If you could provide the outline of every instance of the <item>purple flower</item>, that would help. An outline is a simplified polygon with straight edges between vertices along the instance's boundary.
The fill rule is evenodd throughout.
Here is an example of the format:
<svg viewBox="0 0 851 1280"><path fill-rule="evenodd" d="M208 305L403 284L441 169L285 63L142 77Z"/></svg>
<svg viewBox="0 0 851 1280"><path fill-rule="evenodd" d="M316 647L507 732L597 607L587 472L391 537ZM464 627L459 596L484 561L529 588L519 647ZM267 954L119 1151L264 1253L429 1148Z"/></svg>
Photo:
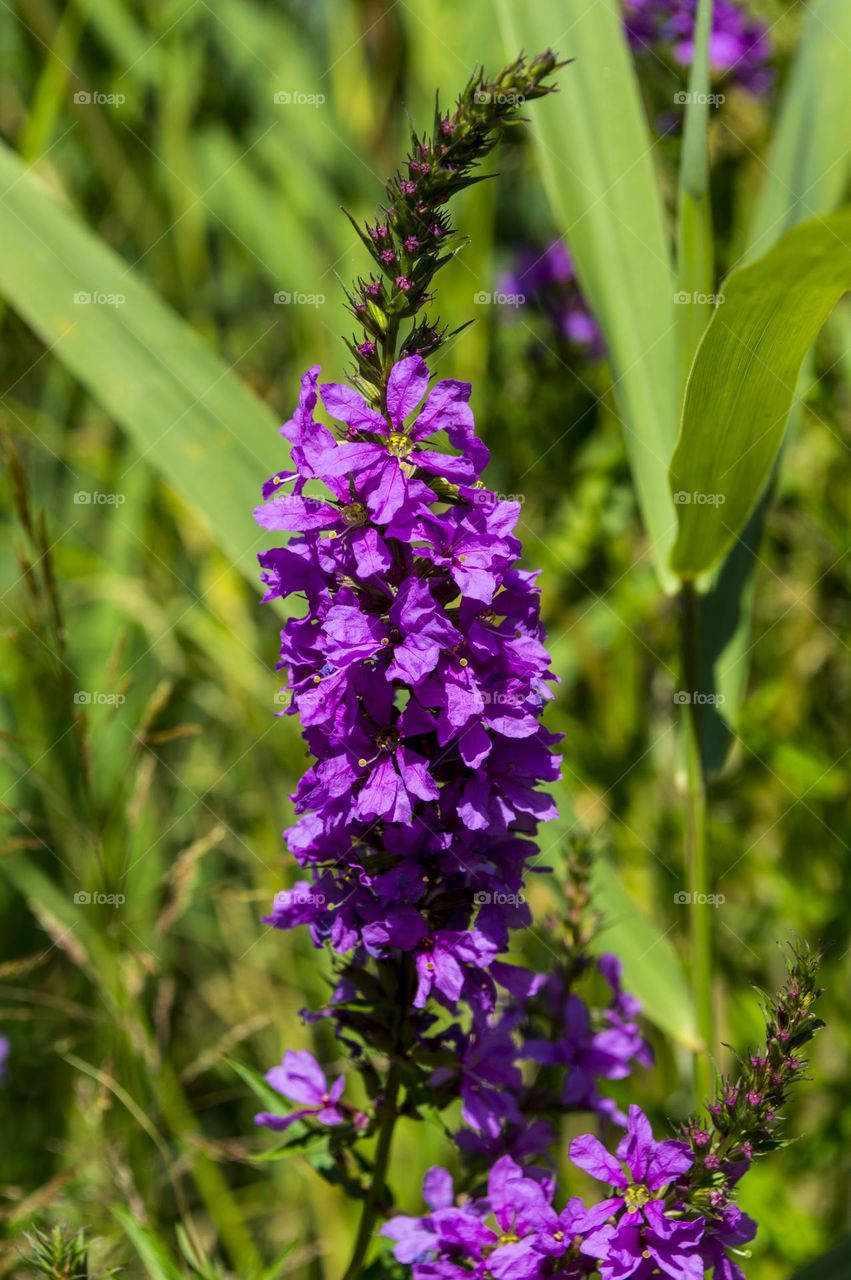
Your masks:
<svg viewBox="0 0 851 1280"><path fill-rule="evenodd" d="M730 0L715 0L710 45L710 64L714 77L738 84L755 94L763 94L771 88L773 78L769 64L772 52L766 23L748 14L741 5ZM625 25L629 40L636 51L657 54L667 49L678 64L688 67L693 61L697 0L625 0Z"/></svg>
<svg viewBox="0 0 851 1280"><path fill-rule="evenodd" d="M614 1209L623 1208L631 1224L640 1221L644 1206L656 1198L653 1193L664 1192L670 1184L691 1167L694 1157L687 1144L678 1140L654 1141L650 1124L642 1110L637 1105L630 1105L627 1132L617 1148L617 1159L608 1152L599 1139L590 1134L574 1139L569 1152L571 1161L592 1176L623 1193L610 1201Z"/></svg>
<svg viewBox="0 0 851 1280"><path fill-rule="evenodd" d="M459 999L464 988L465 970L468 966L485 967L496 953L496 947L481 933L475 930L459 932L447 930L439 930L422 941L416 955L416 967L419 981L414 1001L414 1007L423 1007L429 994L435 991L453 1003Z"/></svg>
<svg viewBox="0 0 851 1280"><path fill-rule="evenodd" d="M650 1259L666 1274L678 1280L703 1280L702 1260L696 1251L704 1230L703 1220L684 1221L667 1217L665 1195L670 1185L690 1169L695 1159L686 1143L675 1140L655 1141L649 1121L638 1106L629 1107L627 1133L617 1148L617 1160L594 1135L585 1135L572 1141L569 1151L571 1162L619 1193L603 1202L609 1216L620 1214L615 1224L604 1224L585 1239L581 1247L583 1253L600 1260L602 1280L617 1280L639 1273L643 1263Z"/></svg>
<svg viewBox="0 0 851 1280"><path fill-rule="evenodd" d="M545 315L568 347L579 356L598 361L605 356L605 345L602 335L578 283L573 261L564 240L557 238L542 246L531 245L520 249L510 270L500 281L500 291L521 300L520 305L530 305Z"/></svg>
<svg viewBox="0 0 851 1280"><path fill-rule="evenodd" d="M329 383L319 387L324 407L332 417L346 424L353 439L341 445L323 458L323 477L350 475L366 483L366 505L375 521L388 522L416 497L422 496L422 486L411 489L410 467L453 482L473 482L486 464L489 452L473 435L473 417L468 405L470 385L446 379L436 384L414 420L405 425L425 395L429 379L428 369L421 357L413 354L396 363L390 374L387 389L387 417L369 406L359 392L343 384ZM444 430L450 443L463 451L460 456L422 448L422 443L437 431Z"/></svg>
<svg viewBox="0 0 851 1280"><path fill-rule="evenodd" d="M744 1271L728 1257L727 1250L750 1242L756 1236L757 1224L734 1204L726 1204L719 1219L708 1222L701 1246L701 1256L706 1267L712 1267L714 1280L746 1280Z"/></svg>
<svg viewBox="0 0 851 1280"><path fill-rule="evenodd" d="M11 1044L7 1037L0 1035L0 1083L5 1083L8 1078L8 1060L11 1050Z"/></svg>
<svg viewBox="0 0 851 1280"><path fill-rule="evenodd" d="M311 1118L331 1127L345 1122L346 1116L338 1105L345 1083L341 1074L329 1088L325 1074L311 1053L307 1051L288 1051L285 1055L282 1064L269 1070L265 1078L273 1088L292 1101L303 1104L301 1108L285 1116L269 1113L261 1113L255 1116L255 1123L283 1132L300 1119Z"/></svg>

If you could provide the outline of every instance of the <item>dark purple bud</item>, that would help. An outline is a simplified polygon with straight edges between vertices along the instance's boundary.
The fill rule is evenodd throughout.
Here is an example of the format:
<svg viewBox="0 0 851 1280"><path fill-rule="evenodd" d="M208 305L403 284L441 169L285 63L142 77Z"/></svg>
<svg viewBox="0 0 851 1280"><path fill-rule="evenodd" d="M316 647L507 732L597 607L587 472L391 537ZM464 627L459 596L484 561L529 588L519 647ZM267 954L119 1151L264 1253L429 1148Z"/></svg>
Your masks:
<svg viewBox="0 0 851 1280"><path fill-rule="evenodd" d="M403 275L397 276L395 282L398 289L399 289L403 292L407 292L413 288L413 281L409 278Z"/></svg>

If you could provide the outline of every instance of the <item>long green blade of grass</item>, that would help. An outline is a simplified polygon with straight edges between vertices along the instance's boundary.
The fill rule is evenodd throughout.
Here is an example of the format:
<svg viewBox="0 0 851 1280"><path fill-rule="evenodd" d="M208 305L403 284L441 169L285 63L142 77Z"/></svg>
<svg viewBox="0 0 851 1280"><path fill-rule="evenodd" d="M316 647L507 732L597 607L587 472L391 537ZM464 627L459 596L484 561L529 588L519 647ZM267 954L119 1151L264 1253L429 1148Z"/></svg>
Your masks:
<svg viewBox="0 0 851 1280"><path fill-rule="evenodd" d="M576 61L562 72L558 94L538 104L532 127L547 188L559 224L575 260L580 283L602 328L610 354L620 414L642 513L661 581L671 589L674 585L667 562L677 523L665 477L677 432L677 367L674 280L662 198L653 160L653 144L623 30L618 0L540 0L520 7L501 0L497 6L510 50L552 47Z"/></svg>
<svg viewBox="0 0 851 1280"><path fill-rule="evenodd" d="M175 491L204 518L211 533L249 580L256 580L255 548L259 545L251 514L262 478L283 461L274 415L241 382L229 367L114 254L76 221L10 150L0 147L0 292L39 336L53 356L62 362L135 442L144 460L158 469Z"/></svg>
<svg viewBox="0 0 851 1280"><path fill-rule="evenodd" d="M678 189L677 262L677 284L680 303L678 338L681 375L685 382L698 345L711 313L710 298L714 290L714 253L710 190L708 135L710 97L710 69L709 46L713 15L713 0L699 0L695 31L695 54L689 78Z"/></svg>
<svg viewBox="0 0 851 1280"><path fill-rule="evenodd" d="M788 229L808 217L827 214L839 205L847 189L851 172L851 152L848 147L845 124L851 116L851 7L846 0L814 0L806 11L792 73L784 96L773 146L766 167L764 184L749 237L748 258L760 257Z"/></svg>

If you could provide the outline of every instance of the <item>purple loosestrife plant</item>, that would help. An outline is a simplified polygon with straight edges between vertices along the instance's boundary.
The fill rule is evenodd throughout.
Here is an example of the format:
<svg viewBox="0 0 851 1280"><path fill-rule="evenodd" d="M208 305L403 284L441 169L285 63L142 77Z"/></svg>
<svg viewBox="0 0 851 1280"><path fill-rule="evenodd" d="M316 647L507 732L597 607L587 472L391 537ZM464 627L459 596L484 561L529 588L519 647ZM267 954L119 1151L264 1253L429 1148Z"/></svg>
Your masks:
<svg viewBox="0 0 851 1280"><path fill-rule="evenodd" d="M701 1280L710 1270L716 1280L746 1280L736 1258L756 1235L756 1224L734 1203L739 1183L755 1159L781 1145L781 1113L791 1085L804 1077L807 1065L801 1053L822 1024L815 1014L817 961L803 948L791 952L788 979L776 999L767 1002L765 1046L741 1061L737 1078L723 1078L705 1116L694 1117L681 1126L679 1137L657 1140L641 1108L630 1106L626 1132L613 1153L591 1133L575 1139L569 1149L570 1163L605 1186L607 1195L589 1207L575 1196L562 1207L552 1176L543 1170L523 1169L507 1154L495 1162L480 1192L457 1201L449 1174L440 1168L429 1170L423 1190L428 1211L423 1217L395 1216L382 1230L393 1241L396 1261L412 1266L414 1280L488 1280L543 1280L547 1277L650 1280L654 1277Z"/></svg>
<svg viewBox="0 0 851 1280"><path fill-rule="evenodd" d="M491 83L476 74L450 113L436 112L433 137L415 138L406 166L388 183L388 203L360 235L375 261L374 273L357 281L348 301L364 332L349 343L355 362L349 383L322 381L318 366L304 373L296 411L281 430L291 446L292 466L268 479L256 517L263 528L293 534L287 544L260 555L266 598L300 601L305 607L283 625L279 666L286 674L284 714L298 716L312 761L293 796L298 817L285 838L305 877L278 895L268 922L282 930L306 924L315 944L335 956L336 984L328 1006L304 1016L330 1027L361 1082L362 1107L351 1104L343 1076L331 1082L312 1054L289 1052L266 1080L281 1102L257 1116L257 1123L288 1134L326 1176L363 1202L362 1217L347 1277L359 1276L380 1215L390 1203L386 1174L394 1126L400 1115L416 1118L461 1102L461 1129L455 1136L472 1179L497 1159L536 1161L554 1139L553 1119L578 1107L616 1118L618 1109L601 1097L597 1082L621 1078L649 1055L613 956L598 962L612 992L608 1008L590 1009L573 988L590 966L575 923L562 940L560 964L546 977L502 960L512 931L531 922L523 891L539 824L557 813L543 787L558 777L557 737L540 723L553 677L540 620L536 574L519 566L518 504L501 500L481 479L490 454L475 432L469 383L434 378L425 358L438 350L446 331L421 316L454 234L444 207L450 196L476 179L471 172L524 102L552 91L545 81L560 65L551 53L516 61ZM524 1084L524 1062L545 1063L534 1086ZM375 1140L368 1158L360 1140Z"/></svg>

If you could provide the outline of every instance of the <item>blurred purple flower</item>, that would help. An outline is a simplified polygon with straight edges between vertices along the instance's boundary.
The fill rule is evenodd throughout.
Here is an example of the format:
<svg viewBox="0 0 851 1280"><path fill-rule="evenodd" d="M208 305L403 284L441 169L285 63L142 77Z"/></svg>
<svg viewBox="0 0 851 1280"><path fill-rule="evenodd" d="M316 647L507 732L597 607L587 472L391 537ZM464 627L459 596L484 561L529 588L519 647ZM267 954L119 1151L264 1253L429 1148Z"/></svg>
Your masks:
<svg viewBox="0 0 851 1280"><path fill-rule="evenodd" d="M344 1076L340 1076L329 1086L325 1074L310 1051L287 1051L281 1065L266 1072L266 1080L277 1091L292 1101L303 1104L301 1108L285 1116L272 1113L260 1113L255 1116L255 1123L283 1132L298 1120L309 1118L330 1126L343 1124L347 1117L337 1104L344 1089Z"/></svg>

